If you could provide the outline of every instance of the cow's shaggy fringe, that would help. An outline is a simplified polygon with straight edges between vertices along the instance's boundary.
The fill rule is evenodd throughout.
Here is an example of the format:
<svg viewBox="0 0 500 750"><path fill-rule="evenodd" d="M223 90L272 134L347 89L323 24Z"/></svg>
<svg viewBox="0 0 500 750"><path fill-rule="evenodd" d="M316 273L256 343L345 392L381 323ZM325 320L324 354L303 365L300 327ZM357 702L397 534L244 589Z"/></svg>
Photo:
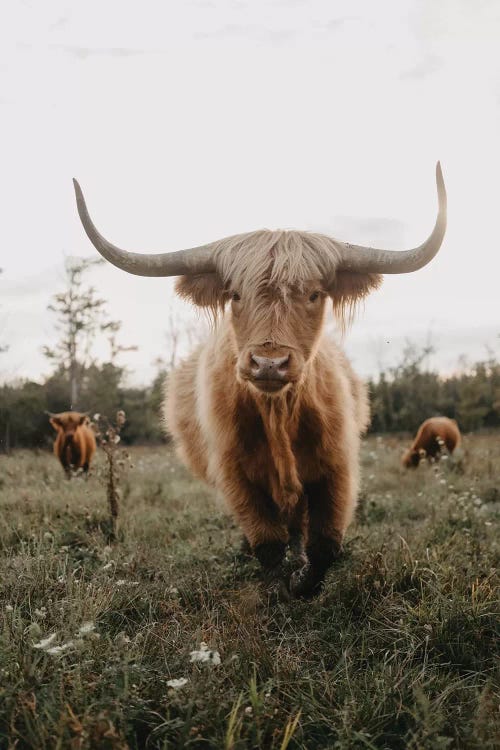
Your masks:
<svg viewBox="0 0 500 750"><path fill-rule="evenodd" d="M213 244L212 248L218 272L214 277L211 294L207 294L207 275L199 275L200 283L203 287L204 300L200 302L208 313L211 324L215 326L220 318L233 291L253 300L258 315L258 305L264 305L269 313L269 301L262 297L263 288L271 286L280 304L274 306L276 316L282 314L290 301L290 290L302 291L305 283L315 280L332 294L334 312L343 333L353 321L359 305L369 293L380 286L383 277L377 274L365 274L337 271L341 255L340 243L326 235L292 230L260 230L227 237ZM189 294L184 293L182 279L177 286L178 293L193 300L193 287L195 280L192 275L188 280Z"/></svg>

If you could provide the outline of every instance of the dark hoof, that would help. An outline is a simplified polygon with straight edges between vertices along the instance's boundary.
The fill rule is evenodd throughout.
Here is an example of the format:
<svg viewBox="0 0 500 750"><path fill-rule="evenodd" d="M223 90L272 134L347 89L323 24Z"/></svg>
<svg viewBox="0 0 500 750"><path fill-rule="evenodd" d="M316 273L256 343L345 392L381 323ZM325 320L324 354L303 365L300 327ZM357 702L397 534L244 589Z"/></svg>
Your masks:
<svg viewBox="0 0 500 750"><path fill-rule="evenodd" d="M323 576L319 575L313 568L309 562L300 569L292 573L290 580L290 594L296 598L310 599L317 595L321 590L323 583Z"/></svg>

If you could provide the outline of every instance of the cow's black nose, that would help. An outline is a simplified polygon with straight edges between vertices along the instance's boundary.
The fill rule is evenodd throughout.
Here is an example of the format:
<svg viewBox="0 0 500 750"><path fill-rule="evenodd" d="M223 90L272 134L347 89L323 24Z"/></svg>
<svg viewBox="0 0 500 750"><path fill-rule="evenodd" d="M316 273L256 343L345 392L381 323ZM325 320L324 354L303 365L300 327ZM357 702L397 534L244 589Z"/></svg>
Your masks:
<svg viewBox="0 0 500 750"><path fill-rule="evenodd" d="M251 370L254 378L258 380L286 380L290 355L279 357L266 357L255 355L251 355Z"/></svg>

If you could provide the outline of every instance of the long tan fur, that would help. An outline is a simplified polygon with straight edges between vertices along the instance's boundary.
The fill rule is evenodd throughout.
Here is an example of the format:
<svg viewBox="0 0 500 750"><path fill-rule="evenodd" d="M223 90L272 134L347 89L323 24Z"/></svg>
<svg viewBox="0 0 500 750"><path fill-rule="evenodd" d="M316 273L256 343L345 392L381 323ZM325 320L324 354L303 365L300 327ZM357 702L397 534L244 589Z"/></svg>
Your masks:
<svg viewBox="0 0 500 750"><path fill-rule="evenodd" d="M328 237L300 232L261 232L224 240L215 247L218 273L180 278L177 283L178 294L210 310L219 320L207 342L169 376L164 412L167 428L176 440L182 458L195 474L219 490L225 497L255 552L265 567L277 566L286 546L296 534L306 539L309 571L314 568L309 588L314 588L338 552L346 530L353 517L358 489L358 461L360 438L369 421L367 391L336 344L322 334L326 297L332 297L334 310L344 325L351 319L355 305L380 284L380 277L372 274L335 274L336 244ZM252 384L250 363L255 352L272 356L287 354L290 358L289 371L290 383L278 393L262 393ZM232 298L231 311L222 314L226 302Z"/></svg>

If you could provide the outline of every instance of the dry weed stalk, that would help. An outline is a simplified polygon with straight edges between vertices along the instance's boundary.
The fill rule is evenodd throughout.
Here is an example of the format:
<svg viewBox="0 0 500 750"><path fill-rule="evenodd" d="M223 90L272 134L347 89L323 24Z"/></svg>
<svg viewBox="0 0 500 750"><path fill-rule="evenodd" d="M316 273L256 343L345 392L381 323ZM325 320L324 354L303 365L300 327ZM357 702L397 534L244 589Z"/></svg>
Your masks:
<svg viewBox="0 0 500 750"><path fill-rule="evenodd" d="M110 525L109 536L111 540L116 540L116 535L121 495L118 485L120 480L121 471L130 463L130 456L127 450L119 447L121 430L126 422L126 416L124 410L117 410L114 423L106 415L95 414L93 418L92 427L95 433L97 442L106 455L107 463L105 474L106 489L110 516Z"/></svg>

